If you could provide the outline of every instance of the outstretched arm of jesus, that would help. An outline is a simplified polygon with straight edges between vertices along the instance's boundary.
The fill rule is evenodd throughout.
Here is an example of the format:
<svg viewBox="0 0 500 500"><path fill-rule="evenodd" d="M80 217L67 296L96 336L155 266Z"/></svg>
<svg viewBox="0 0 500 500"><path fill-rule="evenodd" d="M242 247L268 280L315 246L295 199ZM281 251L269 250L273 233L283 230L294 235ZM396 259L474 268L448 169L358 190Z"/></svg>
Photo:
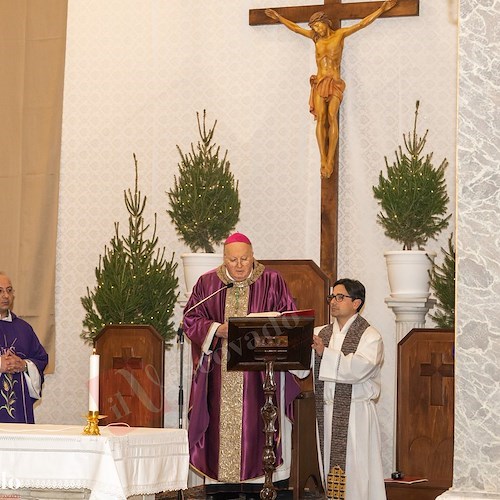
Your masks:
<svg viewBox="0 0 500 500"><path fill-rule="evenodd" d="M272 9L266 9L265 14L272 19L277 20L289 29L294 32L309 38L313 38L313 31L308 29L303 28L291 21L285 18Z"/></svg>
<svg viewBox="0 0 500 500"><path fill-rule="evenodd" d="M398 0L386 0L379 9L376 10L371 14L362 19L360 22L353 25L349 27L342 29L344 36L348 36L366 27L374 21L379 17L385 12L391 9L396 5Z"/></svg>

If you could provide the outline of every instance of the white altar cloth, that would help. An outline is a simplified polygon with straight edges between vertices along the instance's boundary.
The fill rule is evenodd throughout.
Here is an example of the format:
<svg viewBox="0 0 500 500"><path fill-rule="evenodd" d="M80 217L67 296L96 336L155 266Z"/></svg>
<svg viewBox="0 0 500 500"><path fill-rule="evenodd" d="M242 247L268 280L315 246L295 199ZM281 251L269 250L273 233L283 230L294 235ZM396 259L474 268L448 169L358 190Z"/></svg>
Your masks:
<svg viewBox="0 0 500 500"><path fill-rule="evenodd" d="M58 425L0 424L0 467L4 480L9 480L14 488L86 489L91 490L90 500L121 500L134 495L152 494L164 491L186 489L189 466L189 450L186 430L180 429L148 428L114 426L100 427L101 436L82 435L84 424L80 426Z"/></svg>

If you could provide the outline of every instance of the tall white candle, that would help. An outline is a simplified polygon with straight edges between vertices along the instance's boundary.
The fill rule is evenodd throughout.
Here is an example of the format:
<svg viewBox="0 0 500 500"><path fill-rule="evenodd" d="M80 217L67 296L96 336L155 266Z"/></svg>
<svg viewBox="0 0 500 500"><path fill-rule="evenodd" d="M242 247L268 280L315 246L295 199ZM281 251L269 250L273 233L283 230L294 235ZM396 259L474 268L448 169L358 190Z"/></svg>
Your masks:
<svg viewBox="0 0 500 500"><path fill-rule="evenodd" d="M98 412L99 408L99 364L100 356L96 354L94 349L93 353L90 357L89 382L89 412L91 411Z"/></svg>

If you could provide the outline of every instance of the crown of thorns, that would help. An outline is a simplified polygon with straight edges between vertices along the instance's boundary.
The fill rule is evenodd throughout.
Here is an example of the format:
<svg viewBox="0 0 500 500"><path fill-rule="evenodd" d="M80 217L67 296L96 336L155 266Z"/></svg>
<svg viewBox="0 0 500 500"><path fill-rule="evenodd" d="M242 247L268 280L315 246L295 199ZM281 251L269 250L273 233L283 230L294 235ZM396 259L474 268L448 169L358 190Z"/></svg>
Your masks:
<svg viewBox="0 0 500 500"><path fill-rule="evenodd" d="M321 11L322 12L317 12L313 14L310 18L309 23L308 23L311 28L313 24L317 22L322 22L326 24L333 30L333 26L331 21L325 13Z"/></svg>

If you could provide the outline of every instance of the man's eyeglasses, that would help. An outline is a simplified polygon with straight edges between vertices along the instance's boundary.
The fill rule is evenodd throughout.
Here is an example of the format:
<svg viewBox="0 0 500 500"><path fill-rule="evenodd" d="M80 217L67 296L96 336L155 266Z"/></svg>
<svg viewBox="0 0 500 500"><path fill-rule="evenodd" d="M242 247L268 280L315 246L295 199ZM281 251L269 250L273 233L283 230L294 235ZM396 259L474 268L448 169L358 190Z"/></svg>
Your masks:
<svg viewBox="0 0 500 500"><path fill-rule="evenodd" d="M14 293L14 289L10 287L6 288L7 289L0 288L0 295L3 295L5 293L7 295L12 295Z"/></svg>
<svg viewBox="0 0 500 500"><path fill-rule="evenodd" d="M340 293L338 294L330 294L326 297L327 303L331 303L334 299L337 302L344 302L342 301L346 298L350 298L351 300L355 300L355 298L351 297L351 296Z"/></svg>

